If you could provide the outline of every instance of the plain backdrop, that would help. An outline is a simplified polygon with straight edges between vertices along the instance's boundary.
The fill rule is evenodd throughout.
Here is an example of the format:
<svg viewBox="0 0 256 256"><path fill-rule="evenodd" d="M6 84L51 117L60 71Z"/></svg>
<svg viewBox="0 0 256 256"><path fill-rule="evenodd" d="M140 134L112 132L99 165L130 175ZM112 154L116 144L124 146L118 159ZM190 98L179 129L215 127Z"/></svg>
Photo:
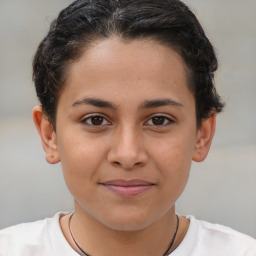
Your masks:
<svg viewBox="0 0 256 256"><path fill-rule="evenodd" d="M184 193L177 203L177 211L182 214L192 214L198 218L226 225L248 234L256 238L256 88L256 31L255 27L256 7L256 1L252 0L185 0L196 14L203 25L208 36L215 46L220 65L216 78L216 85L227 105L224 113L219 115L217 121L217 130L212 148L206 161L199 164L193 164L188 185ZM32 122L31 113L33 106L38 104L31 79L31 64L33 55L39 42L48 30L49 24L61 9L72 1L65 0L1 0L0 5L0 135L0 228L23 222L31 221L51 216L58 211L71 211L73 203L70 195L64 184L60 165L50 165L46 163L40 141Z"/></svg>

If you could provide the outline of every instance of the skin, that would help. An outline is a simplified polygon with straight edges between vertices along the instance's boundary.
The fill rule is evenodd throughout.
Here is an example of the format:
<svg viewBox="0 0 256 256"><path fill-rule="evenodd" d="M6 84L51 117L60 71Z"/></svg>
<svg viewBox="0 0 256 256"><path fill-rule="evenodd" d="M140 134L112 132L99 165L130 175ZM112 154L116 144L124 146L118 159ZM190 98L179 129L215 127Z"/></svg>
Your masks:
<svg viewBox="0 0 256 256"><path fill-rule="evenodd" d="M116 37L97 42L83 53L80 59L71 64L66 84L60 96L57 108L56 132L38 105L33 111L33 118L41 138L48 162L53 164L61 161L65 181L74 198L75 210L71 225L72 231L80 245L87 252L93 255L113 255L113 251L118 255L163 255L173 235L176 226L175 203L184 189L188 179L192 160L203 161L208 153L215 129L215 115L204 121L198 130L196 120L195 98L189 88L183 60L175 51L154 41L146 40L137 40L125 42ZM121 193L106 186L114 180L120 182L142 181L147 185L145 190L133 186ZM185 234L188 227L188 220L181 217L179 231L173 248L178 246ZM64 216L61 220L61 226L64 234L73 248L77 250L70 237L67 226L69 216Z"/></svg>

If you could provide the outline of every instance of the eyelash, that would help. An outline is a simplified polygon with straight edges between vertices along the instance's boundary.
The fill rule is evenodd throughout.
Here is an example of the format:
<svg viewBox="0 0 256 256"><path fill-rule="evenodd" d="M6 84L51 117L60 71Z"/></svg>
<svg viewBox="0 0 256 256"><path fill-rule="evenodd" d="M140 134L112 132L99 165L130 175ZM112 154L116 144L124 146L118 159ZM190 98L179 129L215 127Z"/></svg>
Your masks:
<svg viewBox="0 0 256 256"><path fill-rule="evenodd" d="M99 114L92 114L94 115L87 116L81 120L81 123L85 123L86 125L94 127L98 127L112 124L105 118L105 117ZM102 124L96 125L92 124L92 119L94 118L98 118L99 120L99 118L103 120L103 122L107 122L107 124ZM90 124L89 122L88 124L88 120L91 120Z"/></svg>
<svg viewBox="0 0 256 256"><path fill-rule="evenodd" d="M105 117L100 114L92 114L94 115L87 116L81 120L81 123L85 124L92 127L100 127L104 126L111 125L111 122L106 119ZM158 114L160 115L151 116L153 117L149 118L147 122L145 122L145 125L148 126L161 127L165 127L170 125L175 122L173 119L164 115ZM155 122L156 121L164 121L163 124L154 124L153 121L154 118L156 118ZM92 121L93 118L97 119L93 121L98 121L102 123L97 124L93 124ZM149 124L150 122L151 120L151 124Z"/></svg>
<svg viewBox="0 0 256 256"><path fill-rule="evenodd" d="M174 123L174 120L169 117L168 117L164 115L160 114L158 115L153 116L146 122L146 126L147 125L158 127L163 127L168 126ZM158 120L158 121L160 120L165 122L162 124L157 125L152 122L154 118L157 118ZM150 120L152 124L147 124Z"/></svg>

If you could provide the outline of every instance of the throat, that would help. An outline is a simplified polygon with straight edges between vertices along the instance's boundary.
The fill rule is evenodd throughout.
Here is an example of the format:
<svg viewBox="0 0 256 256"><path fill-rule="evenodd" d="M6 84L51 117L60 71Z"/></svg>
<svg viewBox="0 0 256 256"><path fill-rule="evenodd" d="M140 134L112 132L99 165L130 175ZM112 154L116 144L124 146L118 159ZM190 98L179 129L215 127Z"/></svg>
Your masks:
<svg viewBox="0 0 256 256"><path fill-rule="evenodd" d="M88 226L83 228L78 224L79 222L74 213L63 216L60 220L60 223L64 236L73 249L82 256L93 256L102 255L106 256L119 255L128 256L132 255L137 256L145 255L154 256L158 255L161 256L166 256L174 250L182 240L185 235L184 228L184 218L176 216L172 222L170 216L168 219L168 224L164 221L165 225L161 228L155 223L144 229L137 231L123 231L111 230L100 232L91 232Z"/></svg>

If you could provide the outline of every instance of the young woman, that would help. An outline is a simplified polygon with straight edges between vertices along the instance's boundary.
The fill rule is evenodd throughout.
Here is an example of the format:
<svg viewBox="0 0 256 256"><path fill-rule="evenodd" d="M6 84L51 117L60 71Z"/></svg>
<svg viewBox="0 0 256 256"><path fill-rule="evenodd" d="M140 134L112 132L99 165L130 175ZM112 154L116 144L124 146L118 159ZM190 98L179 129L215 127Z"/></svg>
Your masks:
<svg viewBox="0 0 256 256"><path fill-rule="evenodd" d="M151 256L176 255L188 256L213 255L251 256L256 255L256 242L252 238L225 227L197 220L193 217L178 216L175 212L175 203L184 189L188 178L192 161L203 161L208 153L215 130L215 115L222 110L223 106L213 84L214 73L217 68L217 61L212 46L195 16L183 3L177 0L92 0L78 0L63 10L52 24L49 32L39 46L33 61L33 78L41 105L34 108L33 118L41 139L47 161L52 164L61 162L66 183L74 198L74 211L70 213L58 213L53 218L9 228L0 232L0 255L48 255L53 255L136 256L147 255Z"/></svg>

